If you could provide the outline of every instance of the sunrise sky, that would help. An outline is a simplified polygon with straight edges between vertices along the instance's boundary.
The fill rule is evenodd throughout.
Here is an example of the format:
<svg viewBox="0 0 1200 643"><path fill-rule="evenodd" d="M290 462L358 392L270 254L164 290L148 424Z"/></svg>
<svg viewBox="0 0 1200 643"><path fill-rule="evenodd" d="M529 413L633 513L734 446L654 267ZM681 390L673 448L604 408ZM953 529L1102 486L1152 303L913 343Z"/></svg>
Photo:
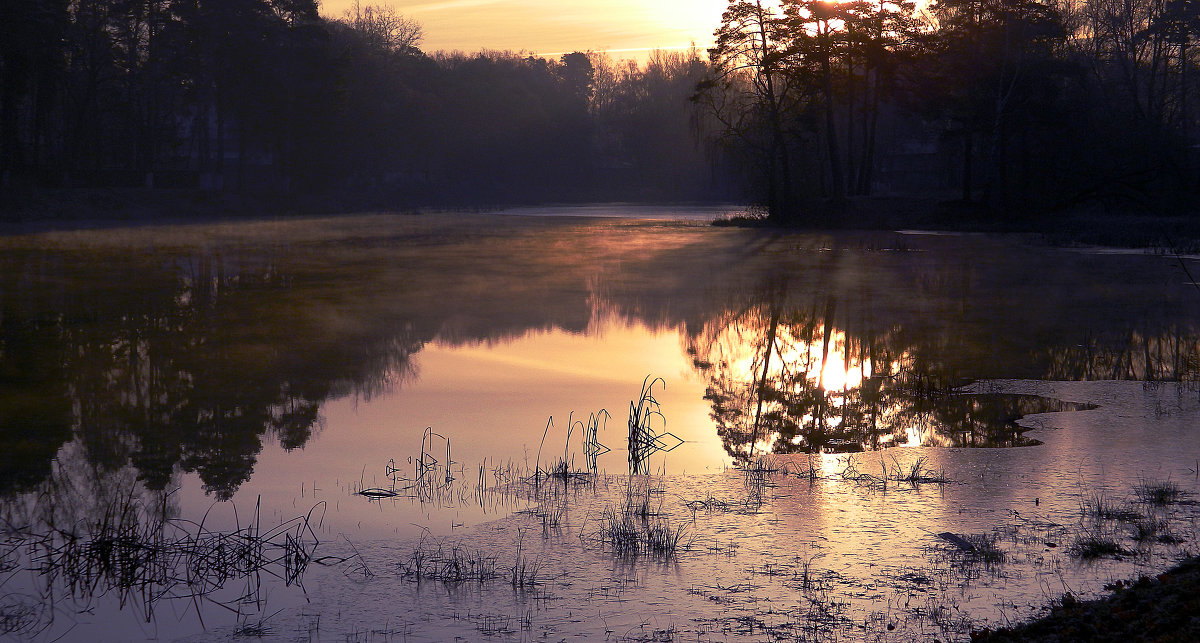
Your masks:
<svg viewBox="0 0 1200 643"><path fill-rule="evenodd" d="M360 0L362 5L389 4L405 15L416 19L423 25L425 34L421 47L424 51L455 50L470 52L483 49L524 51L545 56L574 51L608 51L616 58L642 58L648 50L685 48L694 43L703 50L709 46L727 0L386 0ZM340 17L355 0L321 0L321 11L325 16Z"/></svg>

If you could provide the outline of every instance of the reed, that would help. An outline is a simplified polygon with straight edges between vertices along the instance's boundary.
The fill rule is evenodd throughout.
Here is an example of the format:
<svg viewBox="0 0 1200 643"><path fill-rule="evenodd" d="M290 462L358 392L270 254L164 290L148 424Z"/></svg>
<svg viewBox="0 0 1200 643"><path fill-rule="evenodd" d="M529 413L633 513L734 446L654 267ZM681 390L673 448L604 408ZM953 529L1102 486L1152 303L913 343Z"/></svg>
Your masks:
<svg viewBox="0 0 1200 643"><path fill-rule="evenodd" d="M91 521L66 525L53 524L15 529L10 525L2 534L6 549L20 552L17 558L5 557L35 572L45 585L44 596L63 596L82 603L83 610L101 596L115 596L121 608L136 604L145 618L151 618L162 601L204 601L223 605L245 600L258 600L266 578L276 578L287 586L300 585L319 543L312 523L325 508L320 502L307 513L270 528L263 525L260 503L256 503L249 520L229 531L207 527L207 515L197 522L169 517L164 507L147 505L131 485L126 491L113 495ZM240 597L226 601L220 593L234 583L245 584Z"/></svg>
<svg viewBox="0 0 1200 643"><path fill-rule="evenodd" d="M636 515L629 511L619 511L609 506L603 513L600 527L596 540L618 555L634 557L642 555L648 555L661 558L672 558L682 549L686 549L684 538L687 526L684 522L672 528L668 519L652 519Z"/></svg>
<svg viewBox="0 0 1200 643"><path fill-rule="evenodd" d="M1068 548L1068 553L1072 556L1086 560L1092 560L1108 556L1120 556L1127 552L1116 539L1115 533L1098 525L1094 525L1089 527L1085 526L1080 532L1076 534L1072 543Z"/></svg>
<svg viewBox="0 0 1200 643"><path fill-rule="evenodd" d="M928 456L921 456L906 465L901 465L896 456L891 456L893 464L892 472L894 481L915 486L922 484L937 484L942 485L949 484L950 480L946 475L944 470L933 470L927 466Z"/></svg>
<svg viewBox="0 0 1200 643"><path fill-rule="evenodd" d="M654 392L655 384L661 384L665 389L665 380L648 376L644 380L639 397L630 403L628 422L628 451L629 473L633 475L649 474L649 457L658 452L668 452L679 446L682 442L678 437L666 432L659 433L653 426L659 422L665 427L666 420Z"/></svg>
<svg viewBox="0 0 1200 643"><path fill-rule="evenodd" d="M1165 506L1178 503L1184 495L1182 488L1176 483L1170 480L1159 481L1141 480L1135 489L1136 496L1144 503L1153 506Z"/></svg>
<svg viewBox="0 0 1200 643"><path fill-rule="evenodd" d="M1132 506L1120 504L1101 492L1094 492L1084 498L1081 505L1081 513L1084 517L1088 517L1126 522L1136 521L1142 518L1141 514L1135 510Z"/></svg>

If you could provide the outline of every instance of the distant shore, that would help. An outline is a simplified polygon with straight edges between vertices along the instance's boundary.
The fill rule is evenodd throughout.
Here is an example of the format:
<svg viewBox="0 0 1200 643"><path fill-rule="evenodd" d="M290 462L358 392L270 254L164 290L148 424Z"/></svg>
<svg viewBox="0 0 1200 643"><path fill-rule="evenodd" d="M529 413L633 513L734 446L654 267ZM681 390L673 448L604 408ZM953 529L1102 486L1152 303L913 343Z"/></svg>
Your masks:
<svg viewBox="0 0 1200 643"><path fill-rule="evenodd" d="M19 194L0 192L0 235L59 229L204 222L278 217L382 212L416 214L425 211L481 212L543 204L522 203L405 205L356 194L300 195L255 194L193 190L108 189L37 190ZM853 197L839 213L819 216L824 225L802 226L798 229L894 230L913 229L989 233L1020 233L1041 235L1049 244L1067 246L1083 245L1148 249L1165 253L1200 254L1200 216L1187 213L1107 210L1099 207L1081 207L1045 212L1001 212L975 204L967 204L941 195ZM767 227L765 220L750 216L714 221L716 225L739 227Z"/></svg>

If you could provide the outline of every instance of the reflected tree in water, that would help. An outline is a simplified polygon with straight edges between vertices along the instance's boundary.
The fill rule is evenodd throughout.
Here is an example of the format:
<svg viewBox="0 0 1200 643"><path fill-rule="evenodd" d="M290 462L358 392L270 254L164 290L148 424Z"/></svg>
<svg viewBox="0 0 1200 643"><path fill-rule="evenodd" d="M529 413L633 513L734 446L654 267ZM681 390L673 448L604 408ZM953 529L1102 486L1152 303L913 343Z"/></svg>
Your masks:
<svg viewBox="0 0 1200 643"><path fill-rule="evenodd" d="M814 298L810 304L790 302L786 288L764 289L760 299L712 321L688 343L695 368L708 379L707 398L725 450L738 461L750 461L762 453L837 453L879 449L895 446L992 447L1037 445L1015 421L1027 414L1080 409L1084 406L1032 396L962 394L955 389L963 380L941 362L919 358L923 346L909 343L900 325L878 332L867 319L854 320L853 313L839 313L838 301L832 297Z"/></svg>
<svg viewBox="0 0 1200 643"><path fill-rule="evenodd" d="M251 475L265 440L274 439L285 449L302 448L320 426L319 407L325 400L350 394L373 395L409 373L408 358L424 345L411 324L368 326L340 336L310 313L312 291L302 288L271 258L238 261L199 255L178 263L153 255L111 263L104 275L90 275L87 288L21 289L21 281L74 279L70 253L6 262L0 304L0 442L3 452L0 492L27 491L46 478L57 452L66 443L76 439L96 475L132 465L148 490L164 490L179 471L197 473L206 491L221 499L230 498Z"/></svg>

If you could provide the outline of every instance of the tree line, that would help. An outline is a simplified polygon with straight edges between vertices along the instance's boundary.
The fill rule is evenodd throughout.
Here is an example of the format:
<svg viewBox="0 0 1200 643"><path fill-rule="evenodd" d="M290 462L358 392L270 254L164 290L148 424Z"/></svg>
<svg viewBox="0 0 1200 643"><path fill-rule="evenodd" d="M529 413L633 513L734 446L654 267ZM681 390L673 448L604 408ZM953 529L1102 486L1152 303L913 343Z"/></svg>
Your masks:
<svg viewBox="0 0 1200 643"><path fill-rule="evenodd" d="M931 164L929 187L954 190L963 203L982 204L997 212L1030 212L1097 202L1107 207L1164 207L1188 202L1200 185L1195 149L1196 53L1190 44L1200 31L1200 4L1190 0L934 0L920 10L909 0L779 0L731 0L722 20L711 56L714 71L699 96L720 119L722 136L754 167L758 193L776 219L785 221L812 217L814 199L834 213L846 199L917 177L898 163Z"/></svg>
<svg viewBox="0 0 1200 643"><path fill-rule="evenodd" d="M777 222L827 223L854 196L908 192L945 194L989 212L1016 213L1099 204L1109 207L1187 208L1197 191L1195 39L1200 30L1200 5L1192 0L936 0L920 8L909 0L730 0L709 52L656 53L641 64L583 51L550 59L509 52L451 53L421 51L422 25L385 6L356 5L339 18L321 17L314 0L27 0L0 6L0 174L4 187L173 187L274 194L336 194L353 206L478 206L547 201L744 199L762 204Z"/></svg>
<svg viewBox="0 0 1200 643"><path fill-rule="evenodd" d="M704 126L688 99L708 69L699 52L655 53L643 65L614 60L603 54L576 52L552 60L513 52L427 53L421 50L422 25L386 6L354 6L338 19L321 17L314 0L25 0L0 7L0 167L6 187L179 187L229 191L334 192L389 205L473 205L588 198L685 199L716 196L729 187L713 176L697 130Z"/></svg>

